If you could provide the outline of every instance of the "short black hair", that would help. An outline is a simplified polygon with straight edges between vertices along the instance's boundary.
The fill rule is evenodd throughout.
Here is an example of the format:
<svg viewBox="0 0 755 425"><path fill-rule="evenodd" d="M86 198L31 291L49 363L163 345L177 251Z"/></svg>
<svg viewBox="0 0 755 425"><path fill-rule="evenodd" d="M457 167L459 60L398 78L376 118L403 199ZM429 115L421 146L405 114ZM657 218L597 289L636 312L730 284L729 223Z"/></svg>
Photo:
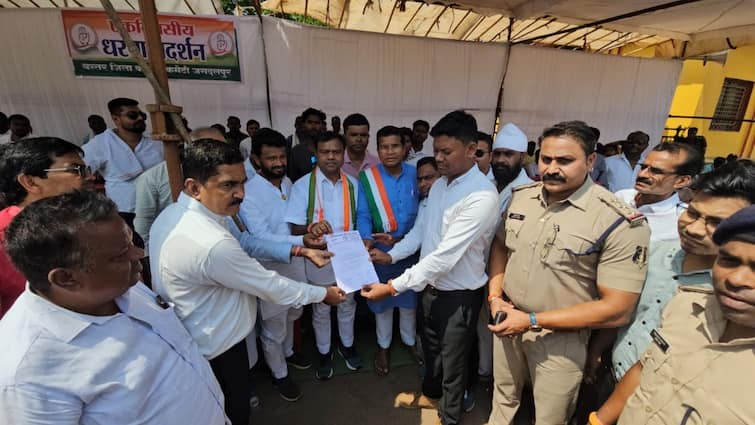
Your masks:
<svg viewBox="0 0 755 425"><path fill-rule="evenodd" d="M593 132L595 134L595 138L596 142L600 139L601 132L600 131L598 128L590 126L590 128Z"/></svg>
<svg viewBox="0 0 755 425"><path fill-rule="evenodd" d="M218 174L218 167L222 165L229 165L243 163L244 159L238 148L234 147L227 143L212 139L201 139L185 144L181 162L184 176L184 178L191 178L199 182L204 185L210 178Z"/></svg>
<svg viewBox="0 0 755 425"><path fill-rule="evenodd" d="M286 139L281 133L269 128L261 128L252 141L252 152L257 156L261 155L263 146L266 146L280 148L287 148L287 143Z"/></svg>
<svg viewBox="0 0 755 425"><path fill-rule="evenodd" d="M83 150L77 145L56 137L36 137L6 145L2 152L0 172L0 193L3 193L6 205L17 205L25 199L28 193L18 181L18 176L23 174L45 178L47 174L44 170L50 167L56 158L71 153L77 153L83 156Z"/></svg>
<svg viewBox="0 0 755 425"><path fill-rule="evenodd" d="M472 143L477 141L477 126L476 119L471 115L462 110L456 110L447 114L436 123L431 129L430 134L433 138L440 136L445 136L455 138L466 144Z"/></svg>
<svg viewBox="0 0 755 425"><path fill-rule="evenodd" d="M638 138L642 139L645 144L649 143L649 135L646 133L642 131L634 131L629 134L624 142L625 143L634 138Z"/></svg>
<svg viewBox="0 0 755 425"><path fill-rule="evenodd" d="M5 113L1 112L0 113L0 123L6 122L8 121L8 117Z"/></svg>
<svg viewBox="0 0 755 425"><path fill-rule="evenodd" d="M379 129L376 136L377 142L377 146L380 147L380 140L385 137L393 136L397 136L402 144L404 143L403 138L404 130L401 128L392 125L388 125L383 127Z"/></svg>
<svg viewBox="0 0 755 425"><path fill-rule="evenodd" d="M686 153L686 159L676 167L675 172L679 175L686 175L694 177L700 173L704 165L704 158L699 149L688 144L682 143L677 143L666 142L656 145L651 151L662 152L666 152L677 155L683 152Z"/></svg>
<svg viewBox="0 0 755 425"><path fill-rule="evenodd" d="M325 121L326 119L326 114L323 112L317 109L310 107L309 107L302 112L301 117L302 121L305 121L308 116L313 115L317 116L320 120Z"/></svg>
<svg viewBox="0 0 755 425"><path fill-rule="evenodd" d="M548 137L557 137L568 136L580 143L586 156L588 156L594 152L597 140L594 131L583 121L574 120L572 121L566 121L558 123L544 130L541 137L544 139Z"/></svg>
<svg viewBox="0 0 755 425"><path fill-rule="evenodd" d="M343 121L342 124L344 134L349 126L361 126L365 125L369 128L370 124L366 117L362 114L358 113L348 115Z"/></svg>
<svg viewBox="0 0 755 425"><path fill-rule="evenodd" d="M714 169L718 168L723 165L727 162L726 158L720 156L715 158L714 159L712 164Z"/></svg>
<svg viewBox="0 0 755 425"><path fill-rule="evenodd" d="M413 122L412 129L416 128L418 126L423 126L429 130L430 128L430 126L428 122L424 120L417 120Z"/></svg>
<svg viewBox="0 0 755 425"><path fill-rule="evenodd" d="M111 115L119 115L123 107L134 107L139 105L139 101L129 98L120 97L110 100L107 105L109 111Z"/></svg>
<svg viewBox="0 0 755 425"><path fill-rule="evenodd" d="M488 145L491 150L492 150L493 143L493 139L491 135L487 133L479 131L478 130L477 137L477 141L484 141L489 144Z"/></svg>
<svg viewBox="0 0 755 425"><path fill-rule="evenodd" d="M429 156L421 158L417 161L416 168L418 169L425 165L431 165L437 172L438 168L437 163L434 157L430 156Z"/></svg>
<svg viewBox="0 0 755 425"><path fill-rule="evenodd" d="M30 125L30 119L26 116L22 114L13 114L8 117L8 121L9 123L15 121L22 121Z"/></svg>
<svg viewBox="0 0 755 425"><path fill-rule="evenodd" d="M734 197L741 198L747 201L751 204L755 204L755 162L746 159L742 159L732 162L728 162L708 173L703 174L693 183L692 187L693 191L707 194L711 196L720 197Z"/></svg>
<svg viewBox="0 0 755 425"><path fill-rule="evenodd" d="M346 144L345 139L343 135L329 130L319 134L314 140L315 144L315 151L319 145L319 144L328 142L334 140L339 140L345 150Z"/></svg>
<svg viewBox="0 0 755 425"><path fill-rule="evenodd" d="M258 128L260 125L260 124L257 120L253 119L249 119L246 123L246 125L247 127L252 124L257 124Z"/></svg>
<svg viewBox="0 0 755 425"><path fill-rule="evenodd" d="M104 118L101 116L97 114L92 114L87 117L87 121L90 121L96 119L103 120L104 122Z"/></svg>
<svg viewBox="0 0 755 425"><path fill-rule="evenodd" d="M91 191L75 191L73 192L46 198L32 203L23 209L12 221L5 234L7 252L11 260L29 282L31 288L40 292L47 292L51 286L47 274L52 270L59 267L75 269L86 268L90 248L83 244L79 236L80 230L96 223L117 218L117 207L113 201L101 194Z"/></svg>

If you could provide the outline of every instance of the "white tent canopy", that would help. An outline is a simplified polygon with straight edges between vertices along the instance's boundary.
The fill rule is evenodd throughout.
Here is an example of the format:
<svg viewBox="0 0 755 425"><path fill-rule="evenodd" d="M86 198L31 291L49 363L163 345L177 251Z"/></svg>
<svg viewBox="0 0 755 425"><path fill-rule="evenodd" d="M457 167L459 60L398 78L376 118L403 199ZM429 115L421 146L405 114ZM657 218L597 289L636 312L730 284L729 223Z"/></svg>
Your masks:
<svg viewBox="0 0 755 425"><path fill-rule="evenodd" d="M224 14L220 0L158 0L154 2L158 12L169 13L203 15ZM102 8L101 4L99 0L0 0L0 9L7 8L58 8L62 7L69 8ZM138 0L111 0L112 4L117 10L132 11L139 11Z"/></svg>
<svg viewBox="0 0 755 425"><path fill-rule="evenodd" d="M537 43L585 50L629 54L645 47L657 47L660 57L691 57L723 51L739 45L755 43L755 0L723 0L677 1L671 7L669 1L634 0L630 1L597 0L476 0L423 2L403 0L268 0L263 2L263 8L290 13L294 12L317 18L333 27L368 31L489 42L506 42L510 35L513 42L519 42L561 31L573 31L539 39ZM650 8L655 10L633 16L580 28L585 25Z"/></svg>

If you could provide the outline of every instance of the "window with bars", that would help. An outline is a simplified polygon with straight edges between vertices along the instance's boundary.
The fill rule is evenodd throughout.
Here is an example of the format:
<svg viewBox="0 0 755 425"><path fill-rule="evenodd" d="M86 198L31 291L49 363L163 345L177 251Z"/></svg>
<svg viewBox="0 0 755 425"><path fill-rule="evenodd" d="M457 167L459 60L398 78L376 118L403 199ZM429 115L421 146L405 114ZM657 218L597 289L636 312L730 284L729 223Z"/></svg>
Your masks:
<svg viewBox="0 0 755 425"><path fill-rule="evenodd" d="M749 81L730 78L725 78L721 92L709 130L728 131L739 132L753 89L753 82Z"/></svg>

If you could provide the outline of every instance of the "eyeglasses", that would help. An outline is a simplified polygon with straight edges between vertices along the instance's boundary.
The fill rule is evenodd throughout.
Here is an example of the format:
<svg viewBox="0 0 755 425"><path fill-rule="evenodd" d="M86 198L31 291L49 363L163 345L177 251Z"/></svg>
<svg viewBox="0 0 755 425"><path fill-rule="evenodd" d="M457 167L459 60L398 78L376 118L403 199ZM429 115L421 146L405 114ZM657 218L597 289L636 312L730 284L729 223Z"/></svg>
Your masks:
<svg viewBox="0 0 755 425"><path fill-rule="evenodd" d="M489 153L491 152L480 149L477 149L475 152L475 156L479 158L480 158Z"/></svg>
<svg viewBox="0 0 755 425"><path fill-rule="evenodd" d="M721 223L722 219L718 217L714 217L702 215L697 211L692 208L688 208L683 211L679 218L679 221L684 223L685 227L699 220L702 220L705 226L706 231L708 235L712 235L715 231L718 225Z"/></svg>
<svg viewBox="0 0 755 425"><path fill-rule="evenodd" d="M147 121L147 117L146 113L139 111L129 111L122 115L124 115L131 120L137 120L140 116L143 120Z"/></svg>
<svg viewBox="0 0 755 425"><path fill-rule="evenodd" d="M67 167L53 168L41 170L48 173L53 172L65 172L69 173L76 174L81 178L85 178L92 175L91 167L83 164L75 164Z"/></svg>
<svg viewBox="0 0 755 425"><path fill-rule="evenodd" d="M643 163L641 163L640 165L639 163L640 170L646 170L646 169L653 175L673 175L677 174L676 172L668 171L663 170Z"/></svg>

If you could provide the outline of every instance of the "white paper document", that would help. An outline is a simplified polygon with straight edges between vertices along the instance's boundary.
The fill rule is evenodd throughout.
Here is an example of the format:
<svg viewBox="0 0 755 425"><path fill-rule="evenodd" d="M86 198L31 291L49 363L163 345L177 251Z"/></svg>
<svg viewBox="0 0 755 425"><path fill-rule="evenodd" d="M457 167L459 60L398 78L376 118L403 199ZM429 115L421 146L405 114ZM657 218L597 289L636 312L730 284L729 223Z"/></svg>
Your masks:
<svg viewBox="0 0 755 425"><path fill-rule="evenodd" d="M336 279L337 286L342 289L347 293L349 293L361 290L362 286L379 281L368 252L365 247L361 238L357 231L350 231L325 236L328 251L335 254L331 259L331 263Z"/></svg>

